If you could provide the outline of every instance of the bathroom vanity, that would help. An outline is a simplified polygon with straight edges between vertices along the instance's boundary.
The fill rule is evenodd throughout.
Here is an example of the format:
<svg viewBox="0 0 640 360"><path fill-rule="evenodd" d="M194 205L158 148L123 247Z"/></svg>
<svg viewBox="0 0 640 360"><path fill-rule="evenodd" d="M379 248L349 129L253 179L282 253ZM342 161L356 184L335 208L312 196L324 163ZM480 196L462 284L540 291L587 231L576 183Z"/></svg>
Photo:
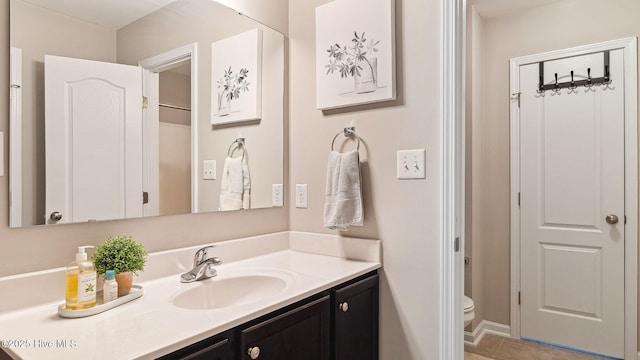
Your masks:
<svg viewBox="0 0 640 360"><path fill-rule="evenodd" d="M193 255L199 247L186 248L150 254L145 271L135 282L144 289L144 295L138 299L100 314L83 318L67 319L57 316L57 307L63 300L64 269L0 278L0 293L5 293L19 282L35 291L29 294L18 294L10 300L0 300L0 338L3 342L3 350L15 359L67 359L71 358L116 359L296 359L377 359L378 309L378 270L380 266L380 244L378 240L343 238L337 236L290 232L283 232L216 243L212 253L225 261L217 268L217 277L191 283L180 283L180 275L192 265ZM34 294L40 303L34 302Z"/></svg>
<svg viewBox="0 0 640 360"><path fill-rule="evenodd" d="M378 347L378 279L377 270L308 298L225 332L179 350L159 358L163 360L184 359L210 359L223 360L246 359L291 359L326 360L330 359L369 360L377 359Z"/></svg>

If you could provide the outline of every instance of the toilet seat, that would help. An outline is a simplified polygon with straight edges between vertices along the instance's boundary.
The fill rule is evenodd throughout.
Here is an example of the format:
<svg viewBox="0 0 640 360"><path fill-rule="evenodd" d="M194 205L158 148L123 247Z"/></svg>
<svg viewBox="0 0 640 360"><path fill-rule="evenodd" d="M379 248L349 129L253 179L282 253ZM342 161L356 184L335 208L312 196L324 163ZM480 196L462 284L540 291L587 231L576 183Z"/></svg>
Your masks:
<svg viewBox="0 0 640 360"><path fill-rule="evenodd" d="M474 303L472 299L466 296L464 296L464 311L465 313L470 312L474 310Z"/></svg>
<svg viewBox="0 0 640 360"><path fill-rule="evenodd" d="M474 307L474 303L472 299L466 296L464 296L464 327L467 327L472 322L475 317Z"/></svg>

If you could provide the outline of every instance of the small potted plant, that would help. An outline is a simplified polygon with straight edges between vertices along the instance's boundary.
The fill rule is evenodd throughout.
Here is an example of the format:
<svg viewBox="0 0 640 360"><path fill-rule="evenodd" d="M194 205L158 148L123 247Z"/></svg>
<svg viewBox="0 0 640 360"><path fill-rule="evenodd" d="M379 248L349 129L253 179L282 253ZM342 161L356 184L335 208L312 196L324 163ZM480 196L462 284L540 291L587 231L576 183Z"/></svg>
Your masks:
<svg viewBox="0 0 640 360"><path fill-rule="evenodd" d="M122 296L129 293L133 280L133 274L137 274L138 271L142 271L146 262L147 254L141 244L133 240L131 236L125 235L118 236L109 238L95 249L96 250L92 256L92 260L98 274L104 274L108 270L114 270L116 274L116 280L118 284L118 296Z"/></svg>

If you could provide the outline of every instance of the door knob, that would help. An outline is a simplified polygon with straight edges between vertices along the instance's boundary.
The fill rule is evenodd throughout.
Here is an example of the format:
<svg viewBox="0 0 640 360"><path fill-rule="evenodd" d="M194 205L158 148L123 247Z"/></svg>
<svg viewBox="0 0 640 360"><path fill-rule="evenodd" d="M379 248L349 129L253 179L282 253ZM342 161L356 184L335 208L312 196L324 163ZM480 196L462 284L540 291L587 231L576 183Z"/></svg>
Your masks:
<svg viewBox="0 0 640 360"><path fill-rule="evenodd" d="M53 221L60 221L62 218L62 214L60 212L56 211L50 214L50 219Z"/></svg>
<svg viewBox="0 0 640 360"><path fill-rule="evenodd" d="M605 219L608 224L613 225L617 223L618 223L619 220L617 216L612 214L608 214Z"/></svg>

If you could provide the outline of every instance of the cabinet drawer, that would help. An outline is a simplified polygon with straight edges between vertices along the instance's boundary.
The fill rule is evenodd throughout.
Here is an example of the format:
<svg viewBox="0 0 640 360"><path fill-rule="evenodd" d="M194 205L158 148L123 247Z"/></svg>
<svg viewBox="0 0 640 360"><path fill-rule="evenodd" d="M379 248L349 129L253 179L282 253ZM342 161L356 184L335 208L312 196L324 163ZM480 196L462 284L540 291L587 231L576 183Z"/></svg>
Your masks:
<svg viewBox="0 0 640 360"><path fill-rule="evenodd" d="M215 336L196 343L167 355L163 356L158 360L234 360L236 359L234 351L235 343L232 330L219 335Z"/></svg>
<svg viewBox="0 0 640 360"><path fill-rule="evenodd" d="M330 296L325 296L319 299L306 304L287 312L242 330L240 336L241 350L241 359L280 360L330 360L330 339L331 333L330 324L331 320L330 311Z"/></svg>

